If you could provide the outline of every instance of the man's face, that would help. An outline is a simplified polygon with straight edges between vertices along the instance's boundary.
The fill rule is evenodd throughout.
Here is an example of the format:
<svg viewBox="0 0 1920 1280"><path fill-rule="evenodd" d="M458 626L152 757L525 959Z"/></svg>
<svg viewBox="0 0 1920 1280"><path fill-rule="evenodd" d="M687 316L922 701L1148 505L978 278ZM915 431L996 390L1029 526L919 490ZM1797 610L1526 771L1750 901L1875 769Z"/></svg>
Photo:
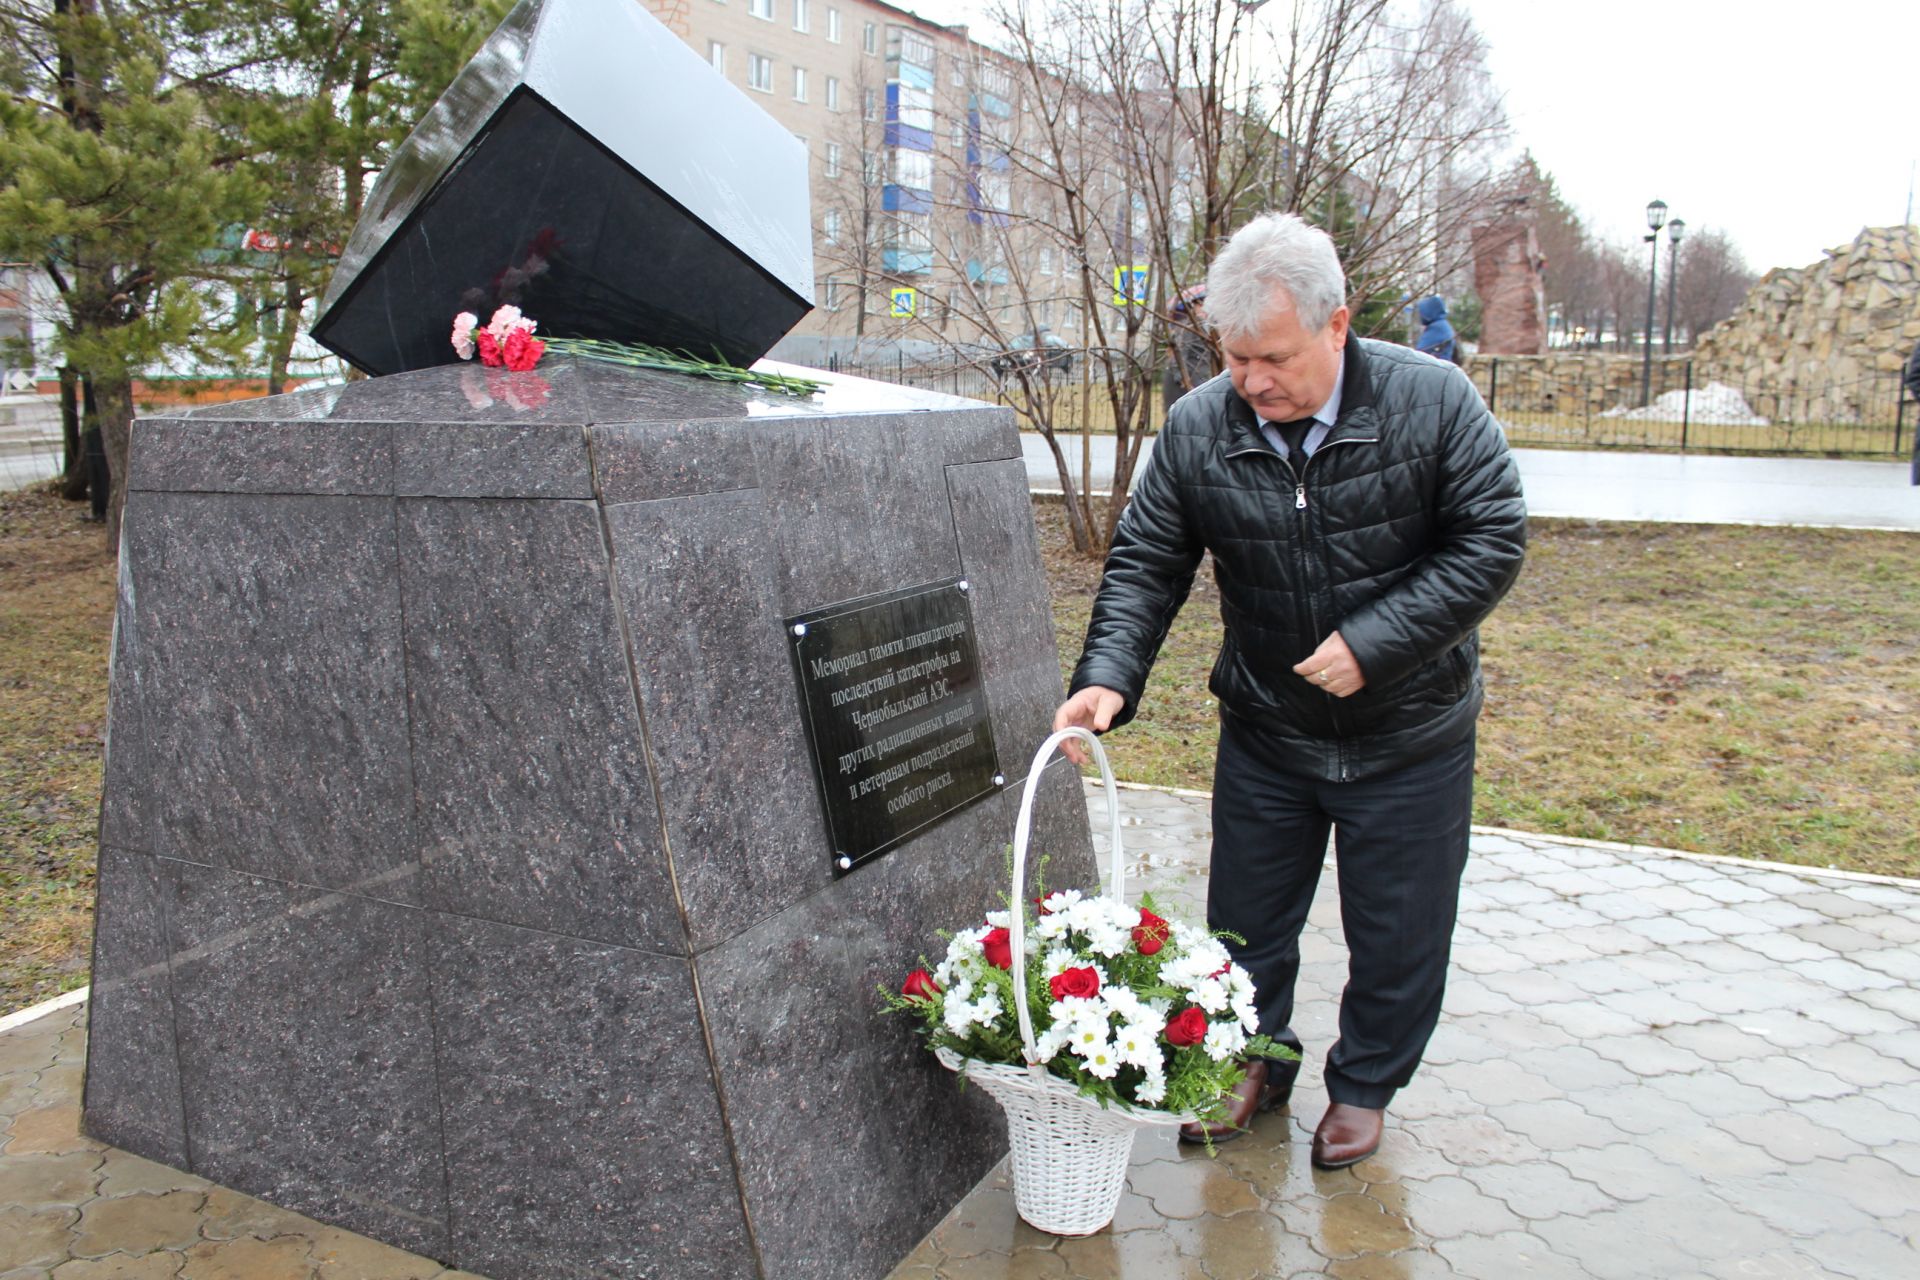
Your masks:
<svg viewBox="0 0 1920 1280"><path fill-rule="evenodd" d="M1276 306L1270 309L1261 330L1251 338L1221 340L1233 387L1264 419L1275 422L1296 421L1315 413L1331 395L1338 377L1348 330L1348 308L1340 306L1321 330L1311 333L1300 324L1296 310L1284 293L1276 293Z"/></svg>

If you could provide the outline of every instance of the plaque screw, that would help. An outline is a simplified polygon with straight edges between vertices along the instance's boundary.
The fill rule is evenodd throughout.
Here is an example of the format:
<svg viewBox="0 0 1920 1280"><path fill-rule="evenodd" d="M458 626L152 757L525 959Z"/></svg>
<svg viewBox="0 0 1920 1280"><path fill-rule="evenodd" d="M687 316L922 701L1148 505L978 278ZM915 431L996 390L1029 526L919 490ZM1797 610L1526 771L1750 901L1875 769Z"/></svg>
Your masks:
<svg viewBox="0 0 1920 1280"><path fill-rule="evenodd" d="M837 860L837 865L843 870L850 869L853 864L852 859L845 855L841 855Z"/></svg>
<svg viewBox="0 0 1920 1280"><path fill-rule="evenodd" d="M1006 780L1004 774L995 774L992 779L994 786L1000 786L1004 785Z"/></svg>
<svg viewBox="0 0 1920 1280"><path fill-rule="evenodd" d="M957 583L957 589L963 593L970 592L970 581L963 579Z"/></svg>
<svg viewBox="0 0 1920 1280"><path fill-rule="evenodd" d="M807 633L807 628L805 624L794 624L791 629L793 635L797 637L803 636Z"/></svg>

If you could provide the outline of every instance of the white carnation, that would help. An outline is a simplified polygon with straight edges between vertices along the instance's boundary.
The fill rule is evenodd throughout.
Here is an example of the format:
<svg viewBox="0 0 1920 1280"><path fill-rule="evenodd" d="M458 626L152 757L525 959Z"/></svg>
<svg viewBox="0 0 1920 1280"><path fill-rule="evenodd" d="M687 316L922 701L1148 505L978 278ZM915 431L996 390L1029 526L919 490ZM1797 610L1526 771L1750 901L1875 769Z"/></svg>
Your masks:
<svg viewBox="0 0 1920 1280"><path fill-rule="evenodd" d="M1202 981L1189 988L1189 997L1192 1003L1198 1006L1211 1015L1224 1012L1229 1006L1229 996L1225 985L1217 979L1209 978Z"/></svg>

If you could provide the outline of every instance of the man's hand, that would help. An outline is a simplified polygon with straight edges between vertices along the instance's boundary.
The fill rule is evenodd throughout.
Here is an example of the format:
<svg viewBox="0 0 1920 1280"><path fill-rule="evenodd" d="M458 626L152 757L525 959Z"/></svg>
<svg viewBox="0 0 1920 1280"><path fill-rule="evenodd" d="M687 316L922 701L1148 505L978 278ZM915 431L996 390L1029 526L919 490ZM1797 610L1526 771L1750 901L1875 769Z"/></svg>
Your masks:
<svg viewBox="0 0 1920 1280"><path fill-rule="evenodd" d="M1124 697L1114 690L1100 686L1087 686L1071 697L1057 709L1053 722L1053 732L1073 726L1102 732L1110 727L1113 719L1124 706ZM1086 765L1090 755L1078 739L1069 739L1061 744L1063 752L1077 765Z"/></svg>
<svg viewBox="0 0 1920 1280"><path fill-rule="evenodd" d="M1366 683L1365 675L1337 629L1326 638L1308 658L1293 667L1294 671L1312 684L1335 696L1346 697L1360 690Z"/></svg>

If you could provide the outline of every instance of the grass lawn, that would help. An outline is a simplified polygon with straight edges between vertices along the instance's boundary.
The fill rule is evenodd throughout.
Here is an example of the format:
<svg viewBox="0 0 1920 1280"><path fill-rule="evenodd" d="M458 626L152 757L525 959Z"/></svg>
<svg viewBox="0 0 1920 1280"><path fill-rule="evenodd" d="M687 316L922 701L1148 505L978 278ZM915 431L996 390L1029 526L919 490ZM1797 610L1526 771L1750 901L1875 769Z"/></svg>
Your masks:
<svg viewBox="0 0 1920 1280"><path fill-rule="evenodd" d="M1526 830L1907 876L1920 876L1920 535L1891 532L1535 520L1523 578L1482 630L1489 698L1481 723L1476 822ZM1209 789L1217 712L1205 685L1219 638L1217 594L1205 569L1156 666L1139 718L1109 742L1117 771L1133 781ZM1065 671L1078 653L1099 571L1071 555L1057 507L1036 506L1053 589L1055 623Z"/></svg>
<svg viewBox="0 0 1920 1280"><path fill-rule="evenodd" d="M1478 821L1524 829L1906 875L1920 873L1920 535L1890 533L1537 521L1526 574L1484 632L1490 699L1482 725ZM78 522L78 508L43 493L0 495L0 1013L23 1006L86 981L114 574L97 526ZM1140 720L1110 740L1117 768L1130 780L1208 788L1216 728L1205 680L1218 642L1217 598L1204 574L1164 650ZM1036 505L1064 665L1076 655L1099 569L1069 553L1057 505Z"/></svg>
<svg viewBox="0 0 1920 1280"><path fill-rule="evenodd" d="M0 1014L87 982L114 576L100 526L79 521L83 507L44 493L0 493L0 940Z"/></svg>

